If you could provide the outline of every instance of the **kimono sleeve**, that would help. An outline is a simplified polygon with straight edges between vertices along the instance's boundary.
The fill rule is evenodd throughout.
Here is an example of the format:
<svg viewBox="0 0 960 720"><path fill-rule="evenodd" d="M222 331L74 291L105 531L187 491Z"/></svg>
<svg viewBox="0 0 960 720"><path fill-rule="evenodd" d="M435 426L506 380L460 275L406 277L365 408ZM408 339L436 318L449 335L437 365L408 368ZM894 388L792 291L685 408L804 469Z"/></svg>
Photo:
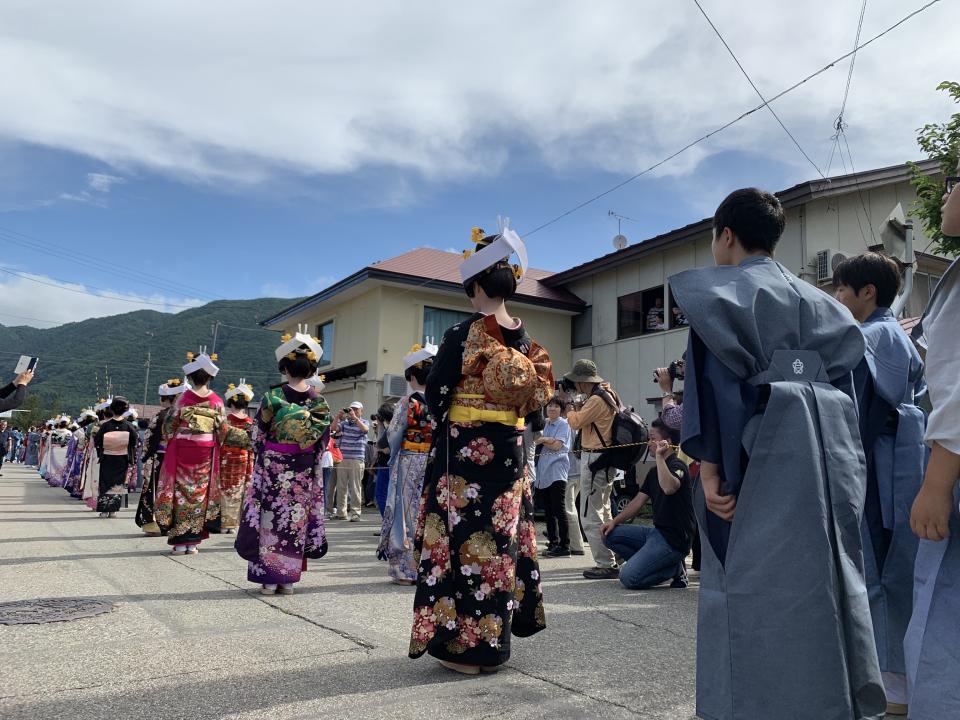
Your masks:
<svg viewBox="0 0 960 720"><path fill-rule="evenodd" d="M94 445L98 458L102 457L103 451L103 441L105 433L105 428L101 425L94 437Z"/></svg>
<svg viewBox="0 0 960 720"><path fill-rule="evenodd" d="M139 439L139 434L137 430L133 425L134 424L127 422L128 440L128 450L127 454L128 462L134 463L136 459L136 452Z"/></svg>
<svg viewBox="0 0 960 720"><path fill-rule="evenodd" d="M463 345L469 330L469 324L465 321L446 330L426 382L425 398L429 409L437 423L445 420L451 403L454 391L460 381L462 375Z"/></svg>

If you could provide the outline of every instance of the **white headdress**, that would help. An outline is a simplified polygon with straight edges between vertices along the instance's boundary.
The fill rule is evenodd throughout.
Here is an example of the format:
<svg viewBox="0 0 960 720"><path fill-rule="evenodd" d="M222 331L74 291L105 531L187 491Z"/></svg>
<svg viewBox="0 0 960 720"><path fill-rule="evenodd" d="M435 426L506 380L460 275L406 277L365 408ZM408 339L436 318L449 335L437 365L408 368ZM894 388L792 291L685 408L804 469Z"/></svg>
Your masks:
<svg viewBox="0 0 960 720"><path fill-rule="evenodd" d="M183 372L188 375L199 370L205 370L211 377L215 377L219 373L219 368L213 363L218 359L216 353L209 354L208 356L206 346L202 346L197 355L191 352L186 353L188 362L183 366Z"/></svg>
<svg viewBox="0 0 960 720"><path fill-rule="evenodd" d="M322 392L325 387L325 376L321 374L317 374L306 380L308 385L314 388L319 392Z"/></svg>
<svg viewBox="0 0 960 720"><path fill-rule="evenodd" d="M224 396L224 400L226 401L238 395L243 395L248 403L254 398L254 392L252 386L248 385L245 379L241 378L239 385L230 384Z"/></svg>
<svg viewBox="0 0 960 720"><path fill-rule="evenodd" d="M90 408L84 408L81 412L77 420L82 420L85 418L89 418L95 420L97 419L96 413Z"/></svg>
<svg viewBox="0 0 960 720"><path fill-rule="evenodd" d="M169 380L165 383L159 386L158 393L161 397L166 397L175 396L184 393L188 388L186 382L178 378L174 378Z"/></svg>
<svg viewBox="0 0 960 720"><path fill-rule="evenodd" d="M464 282L500 262L509 259L512 254L516 253L520 265L513 265L514 273L519 283L528 268L528 262L525 244L517 233L509 228L509 218L498 218L498 223L500 227L499 236L490 243L477 250L464 250L464 260L460 266L461 280ZM484 232L481 228L473 227L470 240L476 244L481 244L485 236Z"/></svg>
<svg viewBox="0 0 960 720"><path fill-rule="evenodd" d="M130 407L127 411L123 413L122 418L137 419L138 417L138 413L135 408Z"/></svg>
<svg viewBox="0 0 960 720"><path fill-rule="evenodd" d="M432 338L426 338L425 345L415 344L410 351L403 359L403 366L405 371L410 368L419 364L426 360L433 358L437 353L438 349L437 345L433 344Z"/></svg>
<svg viewBox="0 0 960 720"><path fill-rule="evenodd" d="M111 397L106 399L101 401L101 402L94 406L94 410L98 412L109 408L112 403L113 398Z"/></svg>
<svg viewBox="0 0 960 720"><path fill-rule="evenodd" d="M292 336L288 333L281 337L281 344L275 351L275 357L278 362L285 356L295 351L302 346L306 346L308 349L307 357L314 362L319 362L323 355L323 350L319 340L308 333L308 326L305 324L298 324L297 332Z"/></svg>

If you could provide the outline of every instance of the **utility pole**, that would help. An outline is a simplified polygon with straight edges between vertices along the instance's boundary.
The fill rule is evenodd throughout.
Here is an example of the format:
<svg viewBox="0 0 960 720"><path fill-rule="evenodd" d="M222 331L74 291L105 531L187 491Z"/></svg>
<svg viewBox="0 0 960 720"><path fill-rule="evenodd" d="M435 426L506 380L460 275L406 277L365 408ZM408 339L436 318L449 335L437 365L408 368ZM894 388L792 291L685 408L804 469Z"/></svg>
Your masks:
<svg viewBox="0 0 960 720"><path fill-rule="evenodd" d="M152 340L154 337L154 333L150 332L144 333L150 338L148 341L148 351L147 353L145 378L144 393L143 401L144 411L147 403L148 392L151 363L151 348Z"/></svg>
<svg viewBox="0 0 960 720"><path fill-rule="evenodd" d="M220 321L216 321L213 330L213 341L212 345L211 354L216 353L216 348L219 326L221 325Z"/></svg>

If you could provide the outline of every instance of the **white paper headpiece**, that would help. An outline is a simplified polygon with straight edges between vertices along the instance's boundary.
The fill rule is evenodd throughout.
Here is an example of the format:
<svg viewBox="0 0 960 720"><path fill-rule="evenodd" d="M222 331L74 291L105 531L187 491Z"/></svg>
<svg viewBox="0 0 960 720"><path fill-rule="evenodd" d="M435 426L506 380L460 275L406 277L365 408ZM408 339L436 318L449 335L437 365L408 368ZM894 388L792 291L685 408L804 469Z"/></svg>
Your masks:
<svg viewBox="0 0 960 720"><path fill-rule="evenodd" d="M428 359L435 357L439 348L432 342L433 338L427 338L423 346L415 345L408 354L404 357L403 361L404 371Z"/></svg>
<svg viewBox="0 0 960 720"><path fill-rule="evenodd" d="M296 350L302 346L306 346L316 357L312 358L314 362L319 362L323 355L323 350L318 339L310 335L306 324L298 324L297 332L292 336L288 333L281 337L282 344L275 351L275 357L278 362L286 355Z"/></svg>
<svg viewBox="0 0 960 720"><path fill-rule="evenodd" d="M254 396L253 388L247 384L244 378L241 378L239 385L229 387L224 396L224 400L228 400L238 395L244 395L248 403Z"/></svg>
<svg viewBox="0 0 960 720"><path fill-rule="evenodd" d="M488 245L479 250L470 253L460 265L461 280L464 282L503 260L508 260L512 254L516 254L519 261L518 282L526 272L528 267L528 260L524 242L516 232L509 228L509 218L498 218L498 223L500 227L499 237ZM474 228L474 240L477 241L477 229Z"/></svg>

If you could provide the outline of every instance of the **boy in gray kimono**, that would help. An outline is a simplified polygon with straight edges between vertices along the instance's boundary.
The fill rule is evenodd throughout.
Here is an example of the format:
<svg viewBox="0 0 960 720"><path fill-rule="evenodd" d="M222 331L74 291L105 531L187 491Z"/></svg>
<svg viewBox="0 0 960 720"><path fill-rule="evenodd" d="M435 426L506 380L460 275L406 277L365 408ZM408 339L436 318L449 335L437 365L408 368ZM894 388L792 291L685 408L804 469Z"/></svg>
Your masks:
<svg viewBox="0 0 960 720"><path fill-rule="evenodd" d="M703 547L698 627L697 713L708 720L752 720L801 717L822 720L857 720L883 717L885 704L865 585L860 526L866 484L865 463L852 391L851 373L864 356L864 338L849 312L831 297L797 278L772 258L786 221L776 197L753 188L735 191L722 202L714 215L712 250L717 267L689 270L669 278L670 288L691 324L686 370L682 449L701 462L701 480L695 500Z"/></svg>

